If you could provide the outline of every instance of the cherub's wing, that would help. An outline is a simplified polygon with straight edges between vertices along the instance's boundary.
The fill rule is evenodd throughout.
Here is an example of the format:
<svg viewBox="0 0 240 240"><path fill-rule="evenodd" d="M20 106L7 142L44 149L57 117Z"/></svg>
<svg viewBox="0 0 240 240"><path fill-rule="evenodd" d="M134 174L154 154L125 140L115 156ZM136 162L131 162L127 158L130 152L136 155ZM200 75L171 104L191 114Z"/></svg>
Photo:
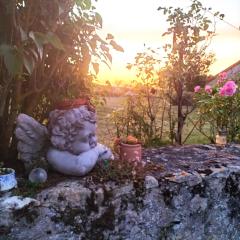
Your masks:
<svg viewBox="0 0 240 240"><path fill-rule="evenodd" d="M20 155L20 159L24 162L24 164L27 169L27 170L33 166L38 161L43 157L45 156L46 150L47 145L49 140L47 128L36 121L36 120L29 116L25 114L20 114L17 119L16 127L15 131L15 135L18 141L17 148Z"/></svg>

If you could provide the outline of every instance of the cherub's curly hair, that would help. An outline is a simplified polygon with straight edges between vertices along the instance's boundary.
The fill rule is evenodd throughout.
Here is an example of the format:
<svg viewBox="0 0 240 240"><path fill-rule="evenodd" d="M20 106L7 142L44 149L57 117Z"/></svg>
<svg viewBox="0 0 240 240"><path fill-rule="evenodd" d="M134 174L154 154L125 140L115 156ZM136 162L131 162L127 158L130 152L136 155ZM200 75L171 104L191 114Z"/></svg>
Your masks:
<svg viewBox="0 0 240 240"><path fill-rule="evenodd" d="M48 127L50 136L50 140L53 146L58 149L64 151L68 151L72 152L71 149L71 144L75 136L76 136L77 130L83 128L83 122L86 121L90 122L94 124L96 123L96 116L95 112L91 111L88 110L87 106L80 106L82 107L75 108L68 110L55 110L50 112L49 117L49 123Z"/></svg>

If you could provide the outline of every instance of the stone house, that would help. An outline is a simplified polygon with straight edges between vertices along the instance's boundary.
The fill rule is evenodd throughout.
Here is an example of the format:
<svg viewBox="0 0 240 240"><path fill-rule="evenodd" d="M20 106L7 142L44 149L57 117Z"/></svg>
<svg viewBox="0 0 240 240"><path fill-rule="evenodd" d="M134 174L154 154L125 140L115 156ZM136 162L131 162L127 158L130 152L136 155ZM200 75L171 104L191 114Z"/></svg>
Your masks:
<svg viewBox="0 0 240 240"><path fill-rule="evenodd" d="M230 79L235 79L237 77L239 80L240 78L240 60L238 60L238 61L228 67L219 73L214 76L210 82L211 85L214 85L216 82L218 78L220 73L226 72L227 74L227 78Z"/></svg>

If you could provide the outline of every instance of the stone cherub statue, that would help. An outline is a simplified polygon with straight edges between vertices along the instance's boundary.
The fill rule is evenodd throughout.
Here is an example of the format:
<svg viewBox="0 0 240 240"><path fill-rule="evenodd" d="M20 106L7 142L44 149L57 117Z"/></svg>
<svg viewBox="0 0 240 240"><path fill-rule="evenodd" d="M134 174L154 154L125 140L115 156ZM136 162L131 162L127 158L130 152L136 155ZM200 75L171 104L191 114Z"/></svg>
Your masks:
<svg viewBox="0 0 240 240"><path fill-rule="evenodd" d="M59 172L65 174L77 176L82 176L88 173L95 165L100 160L113 158L112 152L108 148L101 144L97 143L96 132L96 114L93 108L86 102L86 105L74 106L68 109L57 109L49 113L49 121L48 128L29 116L24 114L20 114L17 119L17 124L15 134L18 141L18 151L20 154L20 159L24 162L25 168L29 171L41 157L45 157L52 167Z"/></svg>

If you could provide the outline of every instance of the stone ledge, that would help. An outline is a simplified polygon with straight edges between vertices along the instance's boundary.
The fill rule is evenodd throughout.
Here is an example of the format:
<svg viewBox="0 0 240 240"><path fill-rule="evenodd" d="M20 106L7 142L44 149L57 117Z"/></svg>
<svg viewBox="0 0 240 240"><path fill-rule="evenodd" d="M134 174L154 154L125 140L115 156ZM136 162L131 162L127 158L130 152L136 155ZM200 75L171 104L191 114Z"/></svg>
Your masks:
<svg viewBox="0 0 240 240"><path fill-rule="evenodd" d="M12 216L13 220L9 226L8 239L28 240L37 238L41 240L50 239L83 239L109 239L113 240L128 239L149 239L190 240L195 239L232 240L239 239L240 233L240 220L239 216L240 210L240 148L236 145L231 145L221 149L212 145L195 145L176 148L170 147L145 150L144 157L148 156L152 160L164 165L166 171L155 173L151 176L146 176L145 181L137 184L127 181L124 185L113 182L90 184L88 177L77 180L68 180L60 183L39 193L35 198L40 202L40 206L29 206L27 210L17 214L13 211ZM4 216L3 210L0 217Z"/></svg>

